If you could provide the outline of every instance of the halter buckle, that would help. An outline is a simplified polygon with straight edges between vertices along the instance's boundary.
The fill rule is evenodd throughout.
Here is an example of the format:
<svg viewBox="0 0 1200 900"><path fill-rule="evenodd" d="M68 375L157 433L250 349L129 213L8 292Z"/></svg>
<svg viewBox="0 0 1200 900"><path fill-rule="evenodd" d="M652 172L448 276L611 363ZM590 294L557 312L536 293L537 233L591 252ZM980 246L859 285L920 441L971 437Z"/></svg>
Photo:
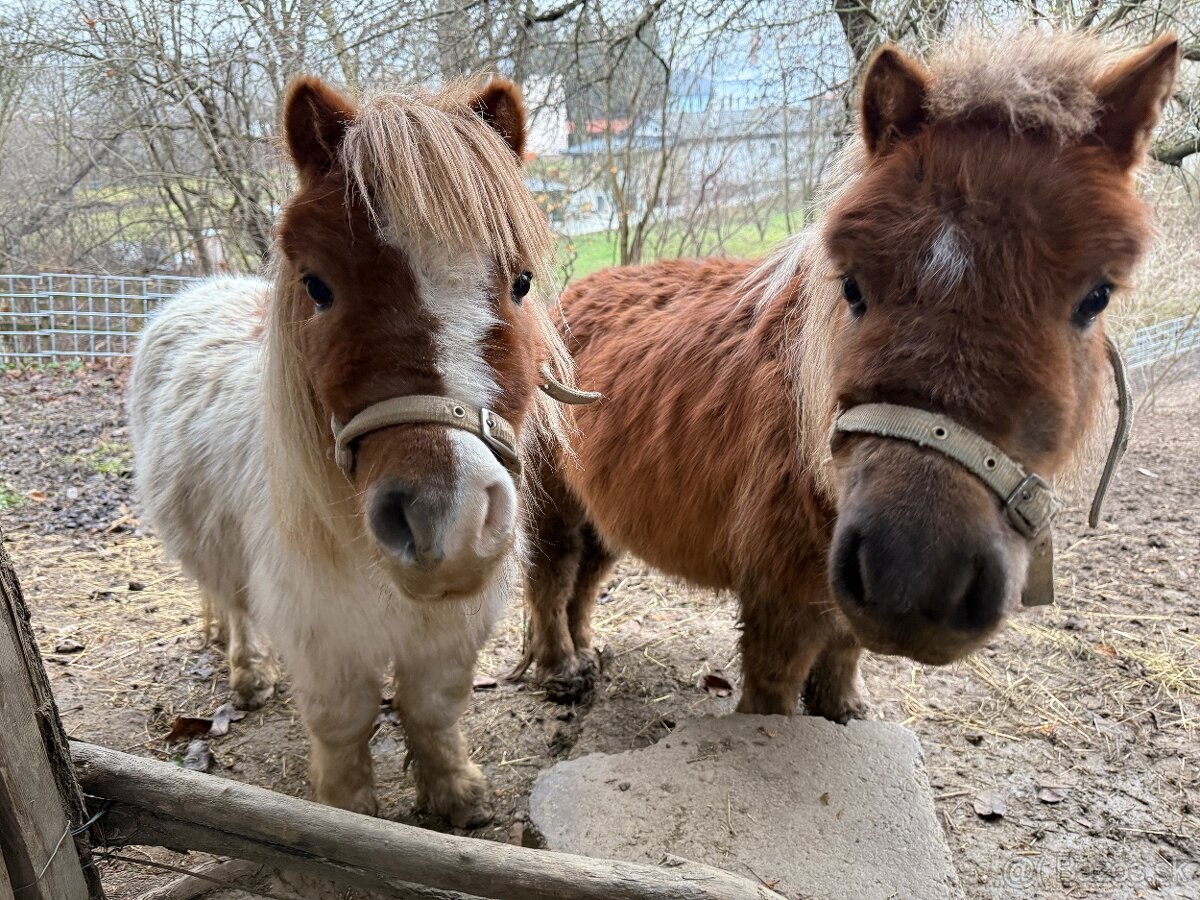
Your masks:
<svg viewBox="0 0 1200 900"><path fill-rule="evenodd" d="M1008 520L1016 530L1028 539L1034 538L1047 528L1058 510L1059 504L1050 485L1036 474L1028 474L1005 500L1004 509Z"/></svg>
<svg viewBox="0 0 1200 900"><path fill-rule="evenodd" d="M505 466L511 471L520 473L520 459L516 449L499 437L493 431L493 414L488 408L481 408L479 419L480 435L482 439Z"/></svg>

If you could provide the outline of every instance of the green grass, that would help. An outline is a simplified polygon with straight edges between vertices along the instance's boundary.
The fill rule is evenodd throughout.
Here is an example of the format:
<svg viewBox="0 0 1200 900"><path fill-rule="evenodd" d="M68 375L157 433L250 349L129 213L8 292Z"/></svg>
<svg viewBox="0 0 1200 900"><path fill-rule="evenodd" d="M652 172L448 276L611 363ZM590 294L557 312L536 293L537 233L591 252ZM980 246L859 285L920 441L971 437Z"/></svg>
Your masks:
<svg viewBox="0 0 1200 900"><path fill-rule="evenodd" d="M6 512L17 508L24 504L25 498L13 489L6 482L0 482L0 512Z"/></svg>
<svg viewBox="0 0 1200 900"><path fill-rule="evenodd" d="M737 258L751 258L762 256L789 234L785 214L779 213L772 216L762 234L750 223L726 234L723 244L716 234L704 235L700 241L700 253L695 255L720 255ZM617 232L611 231L588 234L560 240L560 249L565 260L573 261L570 271L574 279L617 264ZM662 246L669 251L679 245L683 226L669 224L651 231L646 242L647 251L642 261L649 262L657 258L655 248ZM796 212L792 217L792 231L796 230L803 225L802 215Z"/></svg>
<svg viewBox="0 0 1200 900"><path fill-rule="evenodd" d="M63 461L69 464L82 465L98 473L118 477L129 477L132 473L132 448L127 444L102 441L94 449L82 454L64 457Z"/></svg>

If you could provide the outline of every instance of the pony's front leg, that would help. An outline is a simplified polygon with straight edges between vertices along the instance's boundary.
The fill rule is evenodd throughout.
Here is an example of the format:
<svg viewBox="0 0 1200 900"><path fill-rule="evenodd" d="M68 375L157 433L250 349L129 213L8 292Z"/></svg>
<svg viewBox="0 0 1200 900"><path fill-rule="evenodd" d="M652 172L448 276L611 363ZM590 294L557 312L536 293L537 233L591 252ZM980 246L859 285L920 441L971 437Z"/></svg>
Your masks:
<svg viewBox="0 0 1200 900"><path fill-rule="evenodd" d="M799 596L769 592L742 591L742 625L741 646L744 681L737 711L742 713L794 715L802 690L828 636L827 626L820 620L819 608L804 594Z"/></svg>
<svg viewBox="0 0 1200 900"><path fill-rule="evenodd" d="M844 724L850 720L867 718L870 708L859 669L862 647L848 630L832 635L820 652L808 677L804 692L805 709L808 714L819 716Z"/></svg>
<svg viewBox="0 0 1200 900"><path fill-rule="evenodd" d="M471 696L476 650L464 648L448 649L443 641L431 640L422 648L412 648L397 662L395 707L401 718L414 765L419 807L445 818L455 827L475 828L491 820L493 811L487 795L487 783L481 771L469 758L467 745L458 722Z"/></svg>
<svg viewBox="0 0 1200 900"><path fill-rule="evenodd" d="M361 670L313 665L311 659L298 666L294 677L297 703L310 738L309 772L313 798L316 802L374 816L377 811L369 742L379 709L380 679L374 670Z"/></svg>

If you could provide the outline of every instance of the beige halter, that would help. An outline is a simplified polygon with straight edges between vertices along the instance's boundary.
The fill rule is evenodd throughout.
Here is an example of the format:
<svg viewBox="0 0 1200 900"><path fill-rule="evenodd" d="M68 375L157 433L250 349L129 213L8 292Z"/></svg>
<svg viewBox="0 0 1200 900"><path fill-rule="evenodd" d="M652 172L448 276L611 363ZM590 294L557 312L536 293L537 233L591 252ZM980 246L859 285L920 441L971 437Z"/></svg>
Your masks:
<svg viewBox="0 0 1200 900"><path fill-rule="evenodd" d="M959 463L979 479L1000 499L1009 523L1030 542L1030 564L1021 603L1027 606L1050 604L1054 598L1052 521L1061 506L1051 486L1038 475L1030 473L991 442L947 417L916 408L884 403L872 403L852 407L836 418L830 444L835 450L844 434L857 433L908 441L940 452ZM1119 413L1113 440L1089 511L1089 526L1097 527L1105 495L1117 466L1127 446L1132 416L1126 369L1119 351L1110 338L1106 338L1107 353L1114 372Z"/></svg>
<svg viewBox="0 0 1200 900"><path fill-rule="evenodd" d="M347 475L353 473L355 462L353 442L366 434L389 427L410 424L431 424L464 430L483 441L503 465L514 475L520 475L521 463L514 427L497 412L462 401L435 395L412 395L391 398L369 406L343 425L335 416L330 423L335 443L330 455ZM562 384L555 379L546 365L540 371L542 378L539 388L554 400L571 405L589 404L601 398L598 392L580 391Z"/></svg>

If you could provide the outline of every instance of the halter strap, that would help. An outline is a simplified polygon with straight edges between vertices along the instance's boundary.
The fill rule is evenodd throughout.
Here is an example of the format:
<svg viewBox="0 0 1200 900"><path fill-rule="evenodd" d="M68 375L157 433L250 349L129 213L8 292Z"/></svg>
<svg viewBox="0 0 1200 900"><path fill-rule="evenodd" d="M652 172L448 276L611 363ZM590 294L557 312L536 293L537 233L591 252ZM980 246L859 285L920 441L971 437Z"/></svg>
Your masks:
<svg viewBox="0 0 1200 900"><path fill-rule="evenodd" d="M330 454L339 467L348 475L353 472L355 464L353 442L367 434L389 427L410 424L425 424L456 428L472 434L484 442L503 465L514 475L520 476L521 464L515 430L511 424L495 411L463 401L436 395L411 395L390 398L367 407L343 425L335 415L330 422L335 444ZM540 371L542 379L539 389L558 402L574 405L588 404L601 399L598 392L582 391L566 386L554 378L548 366L543 366Z"/></svg>
<svg viewBox="0 0 1200 900"><path fill-rule="evenodd" d="M1039 476L1028 473L998 447L978 434L943 415L916 408L884 403L871 403L853 407L839 417L836 424L837 431L843 433L860 433L907 441L936 450L961 464L993 491L1001 500L1010 523L1026 538L1033 538L1048 527L1059 507L1052 488Z"/></svg>
<svg viewBox="0 0 1200 900"><path fill-rule="evenodd" d="M843 434L856 433L908 441L939 452L952 459L972 473L1000 499L1009 523L1030 542L1031 559L1022 604L1029 606L1054 602L1052 521L1061 506L1051 486L1035 473L1030 473L990 441L946 416L913 407L873 402L852 407L835 418L830 445L835 450L841 442ZM1099 521L1104 499L1120 460L1126 449L1132 424L1132 411L1125 364L1113 340L1106 336L1106 352L1113 370L1117 393L1118 419L1115 432L1089 512L1089 526L1095 528Z"/></svg>

